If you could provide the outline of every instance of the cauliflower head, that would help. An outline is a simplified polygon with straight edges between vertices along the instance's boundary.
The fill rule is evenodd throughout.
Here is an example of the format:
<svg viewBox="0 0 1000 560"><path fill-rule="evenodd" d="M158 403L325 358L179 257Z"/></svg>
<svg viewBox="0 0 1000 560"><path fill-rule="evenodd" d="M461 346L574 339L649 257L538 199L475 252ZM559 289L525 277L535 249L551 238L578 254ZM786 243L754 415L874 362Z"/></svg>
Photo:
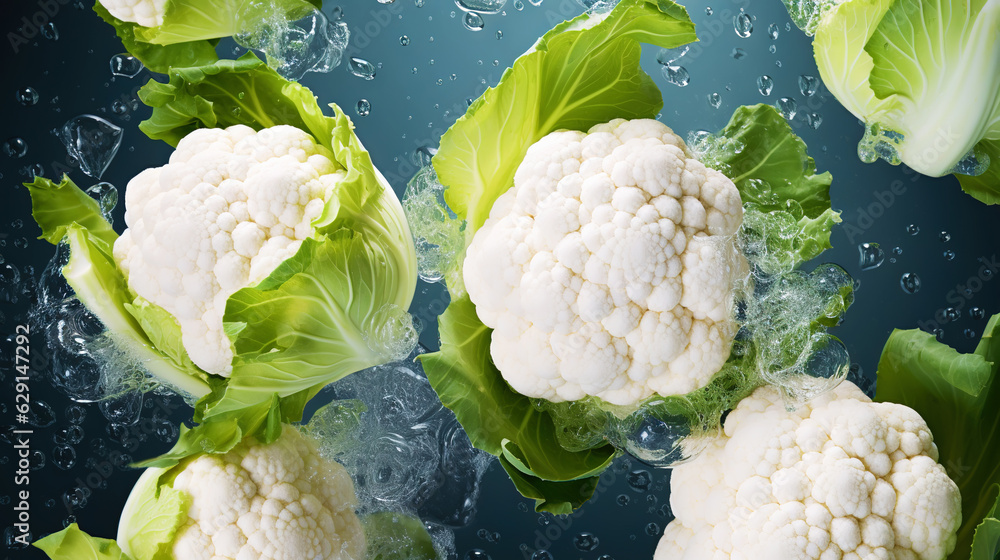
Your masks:
<svg viewBox="0 0 1000 560"><path fill-rule="evenodd" d="M238 290L266 278L281 263L295 254L303 240L314 234L313 221L322 215L324 208L346 171L334 161L329 150L299 128L283 124L258 131L241 124L222 129L196 129L183 138L165 166L146 169L129 182L125 193L127 230L114 242L114 257L136 295L162 307L176 318L181 330L183 346L193 363L207 372L228 377L232 368L233 349L222 324L227 298Z"/></svg>
<svg viewBox="0 0 1000 560"><path fill-rule="evenodd" d="M355 512L357 501L352 479L343 466L320 456L312 442L292 426L285 425L279 439L267 445L245 441L224 455L203 454L188 463L174 478L172 488L185 494L188 501L186 522L178 529L171 547L173 557L182 560L358 560L364 558L366 543L362 525ZM127 503L119 532L119 544L129 554L129 522L137 522ZM141 500L144 484L155 484L162 469L148 469L128 500Z"/></svg>
<svg viewBox="0 0 1000 560"><path fill-rule="evenodd" d="M114 17L122 21L135 23L143 27L154 27L162 24L167 0L99 0L101 5Z"/></svg>
<svg viewBox="0 0 1000 560"><path fill-rule="evenodd" d="M836 389L789 413L778 390L766 386L742 401L726 420L723 434L693 461L674 469L671 478L671 505L676 517L665 530L654 556L655 560L750 560L769 558L788 560L941 560L954 550L962 515L959 489L937 461L938 452L926 423L913 409L895 403L874 403L852 383L845 381Z"/></svg>
<svg viewBox="0 0 1000 560"><path fill-rule="evenodd" d="M681 138L657 120L615 120L584 131L556 131L530 146L515 175L513 187L497 199L486 222L469 245L463 269L465 286L482 322L493 329L490 354L505 380L519 393L556 402L595 396L613 404L630 405L654 395L684 394L707 385L728 358L735 331L733 303L736 286L748 269L734 237L744 218L740 194L731 179L693 159Z"/></svg>

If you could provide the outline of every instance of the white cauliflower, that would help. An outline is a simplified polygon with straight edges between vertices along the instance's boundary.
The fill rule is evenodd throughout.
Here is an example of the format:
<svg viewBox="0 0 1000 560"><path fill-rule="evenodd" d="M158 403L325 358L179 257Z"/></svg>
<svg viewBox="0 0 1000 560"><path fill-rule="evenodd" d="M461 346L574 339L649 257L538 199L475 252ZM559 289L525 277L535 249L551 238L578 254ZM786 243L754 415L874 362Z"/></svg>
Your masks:
<svg viewBox="0 0 1000 560"><path fill-rule="evenodd" d="M497 199L486 222L471 241L464 265L464 283L482 322L493 329L491 355L506 381L519 393L556 402L594 396L615 404L634 404L656 393L663 395L684 394L706 385L727 360L735 330L733 307L735 287L747 272L746 260L736 246L735 235L744 219L740 195L732 180L694 160L679 137L657 120L616 120L592 127L588 132L557 131L532 144L515 175L514 187Z"/></svg>
<svg viewBox="0 0 1000 560"><path fill-rule="evenodd" d="M912 408L892 403L874 403L853 384L845 381L836 389L789 413L777 389L765 386L741 402L725 421L724 435L711 443L708 449L691 462L674 469L671 476L671 506L677 518L666 527L653 559L659 560L941 560L954 550L962 515L959 489L937 462L938 452L926 423Z"/></svg>
<svg viewBox="0 0 1000 560"><path fill-rule="evenodd" d="M146 169L130 181L125 192L127 229L114 244L114 257L135 293L171 313L180 324L183 345L193 363L209 373L229 376L234 351L222 323L227 299L235 292L268 276L279 264L295 254L304 239L313 235L312 221L318 218L346 172L332 160L331 152L299 128L283 125L257 131L239 124L225 129L196 129L181 140L165 166Z"/></svg>
<svg viewBox="0 0 1000 560"><path fill-rule="evenodd" d="M162 24L167 0L98 0L112 16L122 21L135 23L143 27L154 27Z"/></svg>
<svg viewBox="0 0 1000 560"><path fill-rule="evenodd" d="M357 501L351 477L343 466L320 456L315 446L294 427L285 425L279 439L267 445L243 442L225 455L202 454L186 465L173 481L172 487L187 494L190 499L186 523L178 529L171 548L174 558L182 560L361 560L365 556L366 542L361 523L355 513ZM143 522L135 519L132 507L128 503L123 512L118 544L129 555L132 524ZM149 468L130 497L140 501L145 494L143 485L154 483L163 471Z"/></svg>

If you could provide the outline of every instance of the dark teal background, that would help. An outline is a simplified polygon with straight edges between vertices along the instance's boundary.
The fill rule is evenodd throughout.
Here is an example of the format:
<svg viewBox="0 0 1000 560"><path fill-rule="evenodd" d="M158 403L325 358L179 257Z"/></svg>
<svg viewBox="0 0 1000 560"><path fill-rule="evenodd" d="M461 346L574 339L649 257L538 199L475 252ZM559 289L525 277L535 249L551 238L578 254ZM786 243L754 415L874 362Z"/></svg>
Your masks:
<svg viewBox="0 0 1000 560"><path fill-rule="evenodd" d="M995 273L989 281L969 283L998 252L1000 210L980 204L961 192L953 176L933 180L881 162L867 166L856 158L856 145L863 128L824 90L809 98L798 92L800 74L817 75L808 38L792 26L779 0L698 2L688 6L701 40L679 61L692 76L686 88L670 84L662 77L654 48L645 51L645 65L665 94L662 120L683 135L692 130L722 128L736 106L793 97L800 108L792 124L809 145L820 169L833 172L833 206L843 212L844 223L833 235L834 248L821 258L844 266L858 281L855 305L837 332L866 378L872 378L882 345L892 328L942 327L944 340L968 352L976 342L962 333L971 328L977 338L986 322L969 317L969 309L978 305L989 315L1000 311L1000 284ZM419 9L412 0L381 4L373 0L326 2L326 15L339 3L352 33L350 53L380 66L371 82L348 73L345 63L329 74L310 74L303 80L323 102L338 102L354 119L360 137L399 195L415 169L414 150L435 146L440 135L487 86L495 84L506 67L552 25L583 10L575 0L543 0L540 6L508 0L503 14L485 16L485 30L471 31L462 26L462 12L449 0L427 0ZM135 78L111 78L108 60L123 50L112 30L82 4L53 2L52 16L37 1L19 0L2 6L2 85L0 89L1 140L21 136L29 146L25 158L0 157L0 335L10 336L31 305L30 296L7 299L11 264L26 278L41 271L53 248L35 237L27 191L18 184L27 178L25 166L40 164L46 177L55 178L62 169L85 188L95 181L66 165L66 150L51 132L76 115L93 112L125 128L123 145L103 178L123 191L127 181L145 167L164 164L170 147L144 137L135 126L150 112L140 105L121 116L110 111L113 101L132 103L136 89L151 77L145 71ZM606 476L595 500L569 519L533 514L496 465L487 473L475 523L456 532L458 558L482 558L473 551L479 548L496 560L530 557L533 549L547 547L555 559L650 559L667 514L666 471L653 470L653 490L640 493L626 484L627 472L645 466L620 462ZM85 506L69 511L61 497L123 451L135 459L152 455L170 446L141 422L115 443L96 405L87 405L86 438L77 447L77 465L66 472L49 463L31 475L32 530L36 538L60 529L71 514L90 533L111 537L115 534L119 512L138 472L116 468L100 477ZM46 385L47 361L41 336L32 338L35 372L31 397L50 403L58 422L34 434L33 447L49 455L56 432L67 424L63 412L70 401ZM424 321L423 344L437 345L433 318L447 303L441 286L421 284L414 310ZM0 427L13 424L11 359L13 344L7 339L0 344ZM14 461L10 447L0 447L0 531L11 524ZM886 262L874 271L859 270L857 244L877 241L886 252ZM753 36L744 40L734 33L733 18L742 8L755 19ZM53 22L58 31L58 41L31 34L21 21ZM33 86L41 96L36 106L22 107L15 99L16 89ZM906 295L900 288L900 275L914 272L923 280L919 293ZM575 535L590 531L601 541L592 552L574 548ZM1 548L5 558L42 558L41 553L12 548L5 535ZM755 82L762 73L774 78L772 95L762 97ZM144 419L164 414L159 400L149 397ZM177 423L191 414L174 398L170 417ZM821 115L823 124L815 131L806 125L806 112ZM372 106L369 116L358 116L353 109L361 98ZM960 310L960 320L942 322L944 308ZM714 92L722 95L721 107L713 109L706 97ZM730 56L736 46L747 52L739 61ZM779 37L772 41L766 29L774 22ZM949 262L941 254L950 248L957 256ZM912 223L920 228L914 237L905 230ZM120 204L115 225L124 228ZM938 239L941 231L950 233L950 242ZM619 505L619 495L628 496L628 505Z"/></svg>

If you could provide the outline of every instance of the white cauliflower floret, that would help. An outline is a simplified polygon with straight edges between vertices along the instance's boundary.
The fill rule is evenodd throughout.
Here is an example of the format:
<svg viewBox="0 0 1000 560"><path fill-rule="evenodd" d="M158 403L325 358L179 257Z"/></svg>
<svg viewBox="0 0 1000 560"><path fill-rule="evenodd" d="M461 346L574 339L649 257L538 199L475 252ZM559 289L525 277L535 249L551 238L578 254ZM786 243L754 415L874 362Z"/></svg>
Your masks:
<svg viewBox="0 0 1000 560"><path fill-rule="evenodd" d="M959 489L937 462L938 452L926 423L910 407L891 403L874 403L853 384L845 381L836 389L789 413L777 389L765 386L741 402L725 421L724 433L693 461L674 469L671 476L671 506L677 518L667 526L654 556L655 560L753 560L767 558L786 560L941 560L954 550L962 515Z"/></svg>
<svg viewBox="0 0 1000 560"><path fill-rule="evenodd" d="M222 326L226 300L235 292L268 276L278 265L295 254L303 240L313 235L312 221L319 217L345 172L334 162L328 149L316 143L313 137L296 127L281 125L257 131L237 124L225 129L197 129L183 138L164 167L146 169L130 181L125 192L127 229L114 244L114 256L136 294L171 313L180 325L184 347L193 362L207 372L225 376L230 373L233 350Z"/></svg>
<svg viewBox="0 0 1000 560"><path fill-rule="evenodd" d="M356 497L352 481L344 466L321 457L311 442L296 429L286 425L279 440L267 445L240 445L225 455L201 455L179 473L173 483L173 488L187 493L191 499L187 523L179 529L173 547L174 558L191 560L362 560L366 544L361 524L355 513Z"/></svg>
<svg viewBox="0 0 1000 560"><path fill-rule="evenodd" d="M584 132L558 130L530 146L514 177L514 187L497 199L488 218L469 246L463 272L466 288L483 323L493 329L491 356L505 379L519 393L556 402L594 396L615 404L632 404L654 395L684 394L705 386L727 360L736 328L733 318L734 292L747 271L747 262L736 246L735 235L743 220L742 200L734 183L718 171L705 167L688 153L682 140L657 120L614 120Z"/></svg>
<svg viewBox="0 0 1000 560"><path fill-rule="evenodd" d="M154 27L162 24L167 0L100 0L101 5L113 16L122 21L135 23L143 27Z"/></svg>

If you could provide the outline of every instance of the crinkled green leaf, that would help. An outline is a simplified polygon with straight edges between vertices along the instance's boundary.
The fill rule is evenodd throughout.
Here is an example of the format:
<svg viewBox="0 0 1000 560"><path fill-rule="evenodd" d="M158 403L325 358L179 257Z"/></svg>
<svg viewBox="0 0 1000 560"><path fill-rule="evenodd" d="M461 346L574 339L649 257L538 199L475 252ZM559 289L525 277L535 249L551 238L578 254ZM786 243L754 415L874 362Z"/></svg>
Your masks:
<svg viewBox="0 0 1000 560"><path fill-rule="evenodd" d="M306 15L320 4L319 0L315 4L305 0L269 0L265 2L238 0L166 0L162 24L155 27L137 27L134 34L139 41L156 45L171 45L227 37L251 30L262 22L282 18L293 21Z"/></svg>
<svg viewBox="0 0 1000 560"><path fill-rule="evenodd" d="M187 493L159 483L164 472L159 469L147 469L134 486L122 511L117 538L125 553L135 560L175 560L173 553L173 542L178 532L188 521L187 513L193 499Z"/></svg>
<svg viewBox="0 0 1000 560"><path fill-rule="evenodd" d="M468 241L487 218L495 200L513 185L513 176L528 147L549 133L559 129L583 130L615 118L653 118L663 105L661 94L651 79L639 66L641 42L671 48L695 41L694 26L684 9L669 0L623 0L606 16L583 15L546 33L529 52L519 57L505 73L497 86L486 91L443 136L433 164L441 183L446 186L445 200L459 218L468 220L466 233Z"/></svg>
<svg viewBox="0 0 1000 560"><path fill-rule="evenodd" d="M878 366L876 400L906 405L921 414L934 436L940 455L940 462L958 486L962 497L963 522L958 534L958 544L948 560L976 560L993 560L992 556L981 554L997 546L997 496L996 487L1000 482L1000 382L996 373L1000 366L1000 314L991 318L974 353L962 354L940 342L931 334L918 330L894 330L886 343ZM972 553L974 536L977 542L976 554ZM976 529L983 525L982 534Z"/></svg>
<svg viewBox="0 0 1000 560"><path fill-rule="evenodd" d="M34 542L34 546L44 551L51 560L134 560L122 552L115 540L92 537L81 530L76 523L72 523L63 530L45 537Z"/></svg>
<svg viewBox="0 0 1000 560"><path fill-rule="evenodd" d="M155 45L141 40L136 36L137 32L141 32L144 28L134 23L121 21L111 15L99 0L95 0L94 11L106 22L114 27L116 33L128 52L143 63L145 67L154 72L165 73L171 66L178 67L196 66L210 63L218 59L214 45L208 41L194 41L168 45Z"/></svg>
<svg viewBox="0 0 1000 560"><path fill-rule="evenodd" d="M110 253L112 247L118 236L102 213L98 203L75 184L65 173L58 184L44 177L36 177L29 183L25 183L31 196L33 218L42 231L40 238L54 245L59 243L65 237L68 227L75 223L87 230L90 237L102 244L106 253Z"/></svg>
<svg viewBox="0 0 1000 560"><path fill-rule="evenodd" d="M971 560L995 560L1000 557L1000 485L994 485L989 489L988 496L998 496L993 507L986 515L982 521L976 528L973 539Z"/></svg>

